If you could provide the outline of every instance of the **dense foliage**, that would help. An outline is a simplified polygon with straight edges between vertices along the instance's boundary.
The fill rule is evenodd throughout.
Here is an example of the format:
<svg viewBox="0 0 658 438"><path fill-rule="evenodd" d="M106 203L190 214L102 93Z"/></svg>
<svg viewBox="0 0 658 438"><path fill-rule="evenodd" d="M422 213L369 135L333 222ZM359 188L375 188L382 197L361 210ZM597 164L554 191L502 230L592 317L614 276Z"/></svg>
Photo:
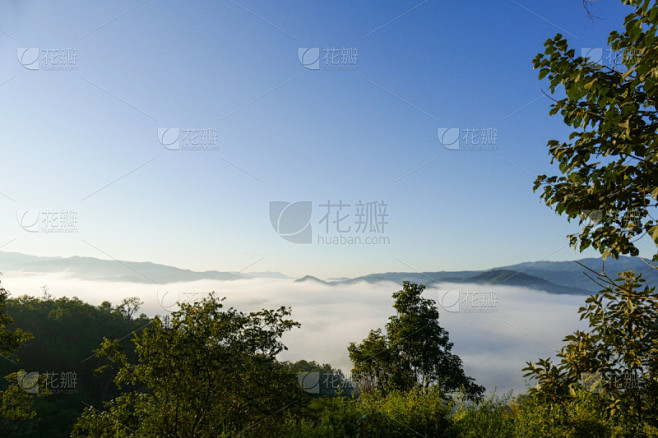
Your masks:
<svg viewBox="0 0 658 438"><path fill-rule="evenodd" d="M552 104L551 115L560 113L565 124L574 129L566 143L551 139L548 144L552 161L558 163L561 176L540 175L535 182L535 190L542 188L542 199L559 214L565 214L570 220L577 218L583 226L580 233L569 236L571 244L583 250L591 245L605 256L625 254L636 256L640 253L634 240L646 234L658 245L658 223L654 217L658 203L658 115L655 110L658 99L658 6L654 0L626 0L634 9L625 19L623 32L611 32L609 39L610 48L621 55L620 68L602 65L584 56L576 56L575 49L570 49L566 39L559 34L545 42L546 50L535 58L534 65L540 71L539 78L548 78L551 93L562 92L566 95ZM658 251L653 259L658 262Z"/></svg>
<svg viewBox="0 0 658 438"><path fill-rule="evenodd" d="M570 219L580 218L580 233L569 236L571 245L583 250L591 245L605 257L626 254L638 256L637 239L647 235L658 245L658 224L653 216L658 202L658 115L656 111L658 92L658 4L649 0L626 0L634 9L625 19L623 32L611 32L609 40L610 47L622 55L620 68L604 66L585 57L577 57L560 34L547 41L545 52L535 57L534 66L540 69L539 78L549 78L551 93L563 89L566 96L554 103L550 114L560 113L565 123L574 130L566 143L552 140L548 143L552 160L558 162L562 176L539 175L534 189L543 188L542 197L547 204ZM559 362L555 365L550 358L528 363L525 374L536 382L519 410L518 430L530 436L658 436L658 295L653 287L645 285L642 276L629 271L621 273L614 280L604 272L589 270L587 274L602 290L588 298L579 313L589 324L589 331L578 331L564 339L565 345L557 356ZM652 259L658 261L658 251Z"/></svg>
<svg viewBox="0 0 658 438"><path fill-rule="evenodd" d="M144 315L137 317L134 313L140 302L135 299L128 299L116 307L107 302L95 307L78 299L60 298L56 300L45 294L42 298L24 296L6 300L6 313L2 312L0 318L12 318L11 325L19 328L24 340L11 361L6 360L0 361L0 375L9 375L7 383L11 395L7 400L21 400L23 396L32 398L33 420L23 422L21 427L11 426L17 434L44 437L66 436L70 434L74 423L86 404L93 404L117 396L118 392L112 381L112 375L95 376L93 370L106 363L92 352L105 337L124 338L121 343L127 347L131 356L129 336L150 322ZM39 384L29 393L20 389L16 384L30 389L24 376L32 376L39 379ZM8 434L8 430L2 429L0 435ZM68 382L61 378L68 377Z"/></svg>
<svg viewBox="0 0 658 438"><path fill-rule="evenodd" d="M16 369L13 373L5 373L7 381L4 390L0 391L0 431L13 434L25 427L25 422L35 417L36 413L32 408L28 395L19 386L19 376ZM14 322L13 318L8 314L6 310L9 293L5 288L0 286L0 357L3 365L10 364L14 367L18 365L15 353L25 342L32 338L31 334L19 328L11 328Z"/></svg>
<svg viewBox="0 0 658 438"><path fill-rule="evenodd" d="M385 334L380 330L372 330L367 338L359 345L352 343L348 348L350 358L355 365L351 375L367 389L384 394L395 390L408 391L416 387L426 388L436 385L444 395L462 390L471 398L476 398L482 395L484 388L474 383L473 379L465 375L460 358L451 352L453 344L449 340L448 332L439 325L439 313L433 300L421 296L425 286L404 282L402 290L394 293L396 315L390 317Z"/></svg>
<svg viewBox="0 0 658 438"><path fill-rule="evenodd" d="M105 339L94 354L90 345L87 357L105 372L82 378L77 394L54 394L40 381L41 393L32 394L14 383L3 395L3 400L20 407L15 416L4 410L2 436L68 436L75 421L73 436L123 437L134 436L197 436L380 437L436 436L449 437L658 436L655 407L656 305L654 288L642 287L642 281L629 274L612 282L601 294L590 297L580 312L590 324L590 332L569 336L559 364L541 361L527 369L539 383L525 395L473 399L473 395L463 391L446 393L438 383L428 385L421 375L407 388L388 388L384 391L340 392L317 394L305 393L297 382L298 372L340 376L340 385L349 381L339 370L310 361L279 363L274 356L284 348L279 336L298 325L287 318L289 309L265 310L248 314L223 307L221 300L212 297L198 303L185 304L168 319L132 319L135 308L126 313L126 306L92 306L75 299L52 300L23 297L9 301L7 306L18 319L41 335L50 347L39 358L43 363L56 364L72 351L65 340L76 335L91 343L96 324L112 330L129 329L130 342ZM403 317L414 312L435 317L432 303L421 297L422 287L407 283L396 295L395 328L415 320ZM638 386L619 386L631 369L640 377ZM582 378L584 372L597 376L592 382ZM81 413L72 403L90 406ZM29 352L31 340L18 353ZM82 376L92 369L78 368ZM102 398L98 403L92 401L94 396ZM413 331L405 333L413 341ZM104 393L93 389L107 387Z"/></svg>
<svg viewBox="0 0 658 438"><path fill-rule="evenodd" d="M197 437L234 436L238 434L265 436L273 434L284 416L298 409L304 395L290 369L277 361L275 356L286 347L279 341L282 334L299 324L285 318L291 313L288 309L265 310L245 314L232 308L224 310L222 301L212 296L200 302L181 304L181 309L172 313L170 319L154 318L149 326L133 338L138 359L131 362L117 342L105 339L97 354L108 356L119 370L114 381L123 391L121 396L101 406L86 409L77 424L72 436Z"/></svg>
<svg viewBox="0 0 658 438"><path fill-rule="evenodd" d="M550 359L540 360L536 363L528 363L525 374L537 381L537 385L529 391L530 396L543 407L551 406L566 413L573 410L573 405L579 402L594 407L598 417L611 420L630 436L637 436L643 428L652 428L658 431L658 296L654 287L643 286L643 279L628 271L613 281L604 274L600 275L601 280L608 282L607 287L599 293L588 298L585 306L580 308L581 319L588 320L589 332L577 331L565 338L566 344L558 355L560 362L554 365ZM567 416L554 422L565 421L565 426L572 422Z"/></svg>
<svg viewBox="0 0 658 438"><path fill-rule="evenodd" d="M135 316L141 302L131 298L115 307L107 302L95 307L79 300L24 297L9 299L8 291L0 287L0 374L7 377L0 388L0 436L155 437L281 436L286 437L658 437L658 292L639 275L625 271L614 278L588 268L587 274L602 288L578 311L589 327L567 336L557 357L528 362L525 372L534 384L525 394L483 397L484 389L465 374L432 300L423 297L424 286L407 282L393 295L395 312L383 330L374 330L359 344L353 343L347 348L354 365L350 380L339 370L310 361L279 362L276 357L284 348L282 334L300 325L289 318L291 310L286 308L247 313L226 307L214 295L199 302L183 304L167 318ZM580 218L580 233L569 236L572 245L582 249L592 246L605 256L639 255L634 239L648 234L658 244L658 224L652 215L658 202L658 155L656 101L658 90L658 5L652 0L625 0L633 9L624 22L624 31L610 33L610 46L623 55L619 70L576 55L560 34L547 41L545 51L533 60L541 79L548 78L551 93L566 93L554 104L550 114L559 114L573 131L567 142L549 141L550 156L558 163L561 176L540 175L534 184L547 204L570 219ZM332 386L320 390L320 376L332 376ZM314 385L303 385L305 378L314 377Z"/></svg>

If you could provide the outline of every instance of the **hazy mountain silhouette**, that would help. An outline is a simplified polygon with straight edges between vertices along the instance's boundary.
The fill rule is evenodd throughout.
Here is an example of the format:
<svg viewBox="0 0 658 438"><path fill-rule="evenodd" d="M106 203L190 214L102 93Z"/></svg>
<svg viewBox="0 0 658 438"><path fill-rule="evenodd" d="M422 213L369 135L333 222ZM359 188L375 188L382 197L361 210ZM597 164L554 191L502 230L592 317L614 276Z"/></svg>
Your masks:
<svg viewBox="0 0 658 438"><path fill-rule="evenodd" d="M574 261L566 262L551 262L541 261L532 263L528 262L499 268L502 269L520 271L529 275L535 276L556 284L575 287L593 292L597 291L601 288L591 281L583 272L591 273ZM658 270L649 266L639 258L633 257L621 257L617 259L608 258L605 262L605 273L614 280L618 273L630 270L641 274L649 286L658 285ZM598 258L579 259L578 262L598 272L602 271L602 260Z"/></svg>
<svg viewBox="0 0 658 438"><path fill-rule="evenodd" d="M20 272L37 274L54 273L63 273L79 279L95 281L112 281L146 283L167 283L199 280L203 279L232 280L246 278L242 274L231 272L209 271L199 272L148 262L136 262L112 260L105 260L89 257L43 257L27 255L18 253L0 252L0 272Z"/></svg>
<svg viewBox="0 0 658 438"><path fill-rule="evenodd" d="M574 261L562 262L540 261L499 267L488 270L424 272L400 272L378 273L352 278L342 277L326 281L309 275L294 281L297 282L315 282L327 285L349 285L361 282L374 283L387 281L399 284L406 281L424 284L428 286L440 283L469 283L487 285L521 286L557 294L588 294L601 289L584 274L587 270ZM113 281L147 283L162 283L185 282L205 279L216 280L232 280L258 278L286 279L290 277L278 272L252 272L248 273L226 272L213 270L200 272L149 262L137 262L99 259L91 257L45 257L0 251L0 272L11 273L23 273L27 275L37 275L49 273L63 273L75 278L94 281ZM658 285L658 270L652 268L640 259L631 257L622 257L616 260L608 259L605 263L605 272L614 279L618 272L630 270L643 275L649 285ZM589 258L577 261L599 272L602 267L601 259Z"/></svg>
<svg viewBox="0 0 658 438"><path fill-rule="evenodd" d="M299 279L293 280L296 282L315 282L327 285L332 284L332 282L328 282L317 278L317 277L312 276L308 275Z"/></svg>
<svg viewBox="0 0 658 438"><path fill-rule="evenodd" d="M602 259L588 258L576 261L558 262L545 261L535 262L529 262L482 271L449 271L414 273L395 272L367 275L354 278L340 278L324 283L334 285L347 285L364 281L370 283L382 281L391 281L397 283L408 281L424 284L428 286L440 283L466 283L495 285L518 286L525 287L557 294L569 294L586 295L599 291L600 287L584 274L594 275L580 264L581 263L597 272L602 272ZM630 270L643 275L649 286L658 285L658 270L654 269L638 258L628 257L622 257L618 259L608 259L605 263L605 273L614 279L618 273ZM306 277L299 280L305 281Z"/></svg>

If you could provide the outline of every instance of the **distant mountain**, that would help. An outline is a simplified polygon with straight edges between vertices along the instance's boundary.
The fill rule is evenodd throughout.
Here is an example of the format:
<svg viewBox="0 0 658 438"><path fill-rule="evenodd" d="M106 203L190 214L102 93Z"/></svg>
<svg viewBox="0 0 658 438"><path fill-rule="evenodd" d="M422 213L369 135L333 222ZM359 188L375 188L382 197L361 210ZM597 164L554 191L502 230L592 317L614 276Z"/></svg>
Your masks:
<svg viewBox="0 0 658 438"><path fill-rule="evenodd" d="M320 283L326 285L334 284L332 282L328 282L317 278L317 277L312 276L308 275L299 279L293 280L296 282L313 282Z"/></svg>
<svg viewBox="0 0 658 438"><path fill-rule="evenodd" d="M599 287L583 273L588 271L575 261L563 262L539 261L499 267L488 270L424 272L398 272L378 273L352 278L336 278L326 281L309 275L294 281L331 285L351 285L361 282L374 283L387 281L399 284L408 281L428 286L443 283L468 283L492 285L521 286L557 294L587 294L598 291ZM202 280L232 280L261 278L279 279L291 278L279 272L252 272L248 273L226 272L212 270L200 272L148 262L136 262L100 259L89 257L42 257L10 252L0 252L0 272L38 275L63 273L76 278L93 281L114 281L158 284ZM643 275L649 285L658 285L658 270L652 268L638 258L622 257L618 260L610 259L605 262L605 272L614 279L619 272L630 270ZM589 258L577 261L599 273L602 268L601 259Z"/></svg>
<svg viewBox="0 0 658 438"><path fill-rule="evenodd" d="M414 273L395 272L367 275L354 278L339 278L324 283L331 285L348 285L364 281L370 283L388 281L400 284L404 281L410 281L428 286L443 283L469 283L487 285L500 285L525 287L557 294L565 294L588 295L599 290L599 286L586 276L585 272L593 276L581 263L597 272L602 272L602 259L589 258L577 261L559 262L542 261L538 262L529 262L482 271L449 271ZM629 257L622 257L616 260L612 259L605 262L605 271L612 279L616 278L617 273L629 270L642 274L648 285L658 285L658 270L652 268L640 259ZM307 277L297 280L306 281Z"/></svg>
<svg viewBox="0 0 658 438"><path fill-rule="evenodd" d="M583 273L586 272L594 277L589 271L574 261L564 262L538 261L540 262L529 262L503 267L501 269L517 271L540 278L559 285L571 286L591 292L597 291L601 288ZM621 257L617 259L607 259L603 265L601 258L589 258L578 260L578 262L600 273L605 265L605 274L615 279L618 273L630 270L636 273L640 273L649 285L658 285L658 270L649 266L643 261L635 257Z"/></svg>
<svg viewBox="0 0 658 438"><path fill-rule="evenodd" d="M342 278L327 282L333 284L354 284L363 281L370 283L375 283L385 281L389 281L401 284L403 280L426 285L437 282L446 281L452 278L462 278L466 276L471 276L485 271L442 271L440 272L424 272L420 273L398 272L393 272L367 275L353 278Z"/></svg>
<svg viewBox="0 0 658 438"><path fill-rule="evenodd" d="M408 281L419 283L429 286L435 286L442 283L466 283L483 285L516 286L534 289L556 294L566 294L589 295L589 291L583 289L555 284L544 279L511 270L496 269L488 271L436 272L419 274L399 273L376 274L350 279L345 279L330 281L324 281L309 275L294 281L299 282L316 282L333 286L354 284L361 281L372 283L384 281L391 281L397 283Z"/></svg>
<svg viewBox="0 0 658 438"><path fill-rule="evenodd" d="M41 257L9 252L0 252L0 272L17 272L34 274L63 273L79 279L95 281L111 281L145 283L168 283L199 280L203 279L224 280L230 280L245 279L245 275L233 272L207 271L199 272L148 262L136 262L112 260L104 260L88 257ZM249 278L255 278L253 272Z"/></svg>
<svg viewBox="0 0 658 438"><path fill-rule="evenodd" d="M516 286L524 287L543 291L556 294L590 295L590 291L583 289L555 284L542 278L530 275L517 271L501 269L496 269L473 276L461 279L457 282L495 285Z"/></svg>

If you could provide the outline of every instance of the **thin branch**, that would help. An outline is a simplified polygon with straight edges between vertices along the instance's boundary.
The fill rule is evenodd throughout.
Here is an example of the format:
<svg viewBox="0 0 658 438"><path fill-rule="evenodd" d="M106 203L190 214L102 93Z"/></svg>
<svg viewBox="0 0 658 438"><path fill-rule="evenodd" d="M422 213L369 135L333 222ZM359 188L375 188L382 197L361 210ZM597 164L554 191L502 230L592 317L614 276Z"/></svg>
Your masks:
<svg viewBox="0 0 658 438"><path fill-rule="evenodd" d="M582 273L593 282L603 289L606 289L606 286L595 279L589 274L585 272Z"/></svg>
<svg viewBox="0 0 658 438"><path fill-rule="evenodd" d="M644 262L651 267L658 270L658 266L656 266L652 264L643 258L638 256L638 258Z"/></svg>

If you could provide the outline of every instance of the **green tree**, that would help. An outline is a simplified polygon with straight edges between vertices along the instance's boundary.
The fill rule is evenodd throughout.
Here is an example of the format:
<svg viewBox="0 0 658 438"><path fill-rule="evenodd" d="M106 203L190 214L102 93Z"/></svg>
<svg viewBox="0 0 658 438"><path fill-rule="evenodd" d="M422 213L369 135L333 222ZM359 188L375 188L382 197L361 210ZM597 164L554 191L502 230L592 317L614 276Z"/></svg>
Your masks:
<svg viewBox="0 0 658 438"><path fill-rule="evenodd" d="M393 391L383 396L372 394L364 394L357 399L339 398L324 398L314 399L309 405L311 412L302 418L298 417L289 418L284 426L284 432L281 436L300 438L316 437L325 438L371 438L388 437L392 438L425 437L433 437L450 438L458 436L451 418L451 412L455 409L454 402L447 400L437 387L427 388L416 387L409 391L403 392ZM489 435L498 438L502 435Z"/></svg>
<svg viewBox="0 0 658 438"><path fill-rule="evenodd" d="M9 435L16 433L22 428L24 421L33 418L36 414L32 407L32 401L27 393L19 385L18 373L14 372L7 376L8 386L4 391L0 391L0 433ZM14 354L25 342L32 338L31 334L18 328L10 328L14 321L6 310L9 293L4 287L0 286L0 360L9 362L15 366L17 359Z"/></svg>
<svg viewBox="0 0 658 438"><path fill-rule="evenodd" d="M98 353L107 356L119 369L115 381L123 391L122 395L105 404L102 412L93 407L85 410L74 430L73 436L203 437L232 436L260 436L272 434L283 417L296 409L305 395L297 383L296 377L287 367L276 360L275 356L286 348L280 341L282 334L300 324L286 318L290 313L289 309L264 310L245 314L232 308L224 310L221 301L213 296L190 304L182 303L179 311L172 312L170 320L156 317L147 329L133 339L138 359L135 363L129 361L117 342L106 339Z"/></svg>
<svg viewBox="0 0 658 438"><path fill-rule="evenodd" d="M541 175L535 180L534 190L542 189L541 198L558 213L566 215L569 220L578 219L582 227L581 232L569 236L571 245L583 250L591 246L605 256L617 257L621 254L640 255L634 241L647 233L658 245L658 223L653 215L658 202L658 116L656 109L658 94L658 41L656 33L658 22L658 6L654 0L625 0L634 9L625 19L623 32L611 32L608 41L612 50L621 54L622 63L619 67L602 66L585 57L576 57L574 49L570 49L566 40L559 34L545 42L545 51L534 59L534 67L539 70L539 78L548 77L550 92L564 91L565 97L554 101L550 114L560 113L565 124L574 129L566 143L551 139L548 143L552 163L557 161L562 176ZM653 261L658 261L658 250L653 256Z"/></svg>
<svg viewBox="0 0 658 438"><path fill-rule="evenodd" d="M537 380L537 386L530 389L530 394L544 403L557 403L567 407L573 402L577 386L598 395L602 409L612 416L629 423L638 425L650 420L653 426L658 426L658 314L658 295L654 287L643 286L644 280L631 272L622 273L616 280L610 279L605 273L599 274L597 280L605 284L605 289L587 299L586 306L579 308L580 318L588 321L590 330L586 332L579 330L564 339L565 345L557 356L560 361L554 365L550 359L540 360L536 363L527 363L526 376Z"/></svg>
<svg viewBox="0 0 658 438"><path fill-rule="evenodd" d="M565 97L554 101L550 114L560 113L566 125L574 129L566 143L551 139L548 144L553 163L557 161L562 176L539 175L533 189L542 188L542 199L559 214L566 214L569 220L579 218L580 232L569 236L571 245L583 250L592 245L603 257L625 255L639 256L636 240L647 234L658 244L658 224L652 214L658 204L658 117L656 110L658 71L658 41L656 37L658 6L650 0L626 0L633 10L625 19L623 32L611 32L608 41L612 50L621 54L622 63L619 67L602 66L584 57L577 57L564 38L559 34L545 43L546 50L535 58L534 67L540 69L539 78L549 78L551 92L564 91ZM589 331L577 331L564 339L565 345L557 356L557 364L548 358L529 364L523 371L538 383L522 404L520 424L525 433L537 436L636 436L657 432L658 298L654 287L645 286L642 277L631 272L620 273L614 281L604 272L590 271L589 277L603 289L588 298L585 306L579 309L580 317L589 323ZM658 261L658 251L652 259Z"/></svg>
<svg viewBox="0 0 658 438"><path fill-rule="evenodd" d="M113 382L114 374L108 373L94 378L94 370L106 363L108 359L95 357L93 351L105 337L124 338L121 343L132 361L136 356L128 335L150 323L144 314L135 319L135 306L139 302L134 298L126 298L122 304L131 304L134 309L131 316L124 312L125 306L113 306L107 301L96 307L75 298L32 297L27 295L9 299L6 308L14 322L13 326L32 333L34 337L22 345L15 355L21 367L30 372L38 372L43 379L38 396L29 393L36 415L29 423L30 432L27 436L41 437L70 436L74 424L86 404L98 405L119 395ZM0 376L16 371L17 366L3 359L0 363ZM63 384L58 373L67 372L74 380ZM56 376L48 385L45 381L47 374L55 372ZM18 381L15 376L12 381Z"/></svg>
<svg viewBox="0 0 658 438"><path fill-rule="evenodd" d="M347 350L354 365L352 372L353 378L366 390L378 390L385 393L395 390L407 391L415 387L427 388L431 386L437 386L443 394L463 390L468 397L477 398L484 392L484 388L474 383L474 379L465 375L460 358L451 352L453 345L449 340L449 333L439 325L439 313L433 300L421 297L425 286L404 281L402 290L394 293L396 315L389 317L385 334L380 330L372 330L367 338L359 345L351 343Z"/></svg>

